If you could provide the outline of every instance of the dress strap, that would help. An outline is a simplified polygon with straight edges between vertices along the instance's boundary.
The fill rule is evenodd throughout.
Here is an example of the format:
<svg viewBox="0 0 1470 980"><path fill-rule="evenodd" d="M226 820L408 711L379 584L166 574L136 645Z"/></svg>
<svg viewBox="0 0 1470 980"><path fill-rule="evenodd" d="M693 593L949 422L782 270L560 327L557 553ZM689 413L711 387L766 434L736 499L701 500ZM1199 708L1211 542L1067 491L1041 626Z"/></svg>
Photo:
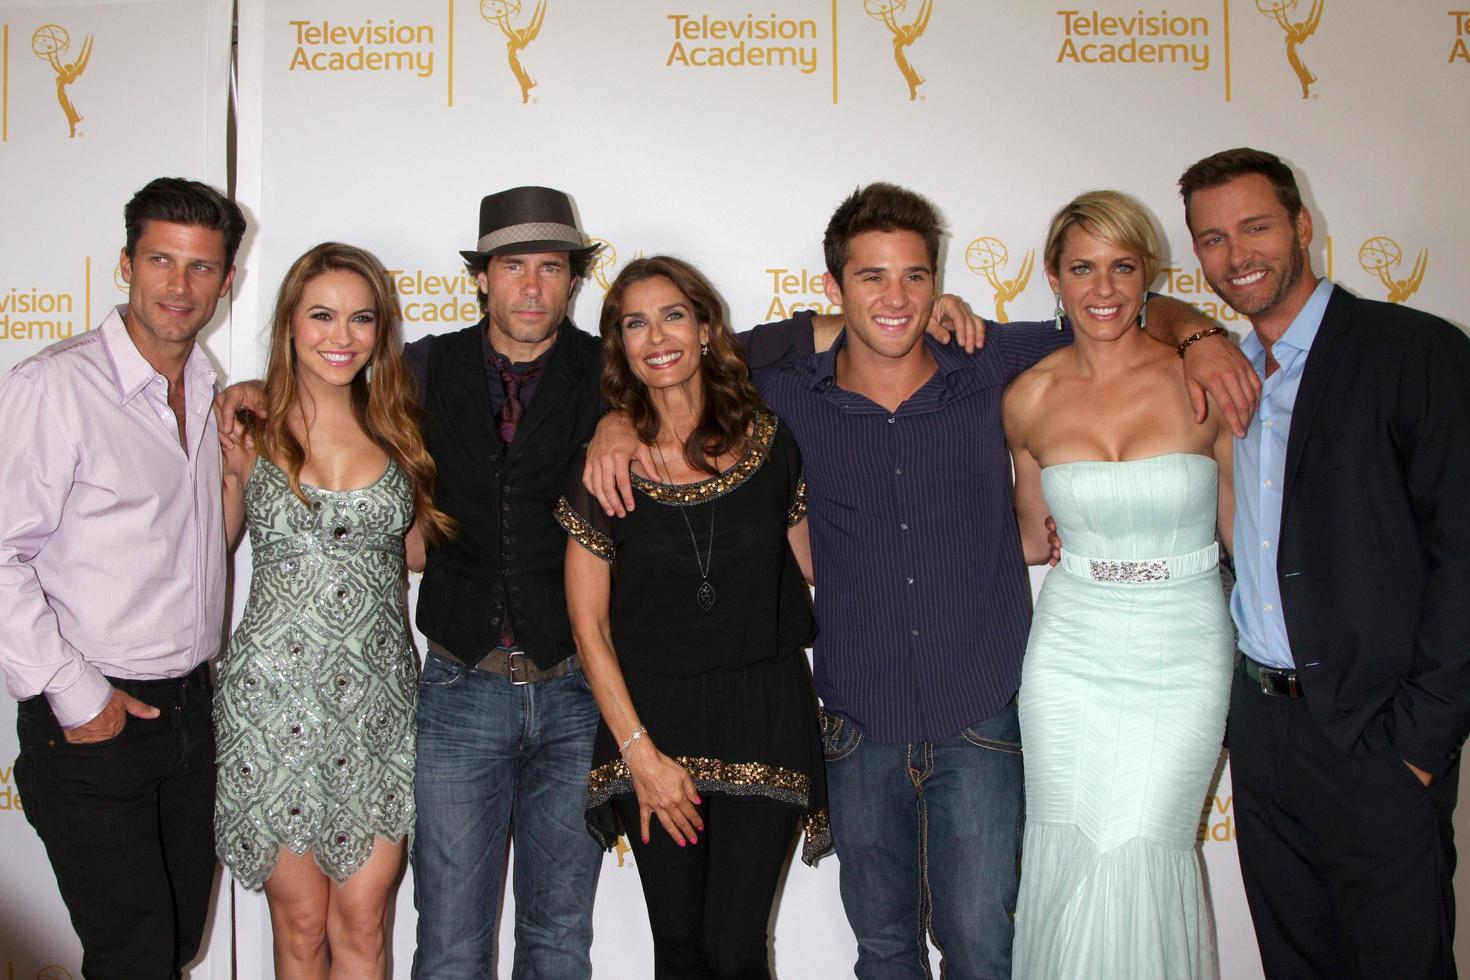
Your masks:
<svg viewBox="0 0 1470 980"><path fill-rule="evenodd" d="M1150 559L1104 559L1081 556L1063 549L1060 556L1059 566L1070 574L1100 582L1114 584L1146 584L1193 576L1217 567L1219 555L1219 542L1212 542L1208 546L1182 555Z"/></svg>

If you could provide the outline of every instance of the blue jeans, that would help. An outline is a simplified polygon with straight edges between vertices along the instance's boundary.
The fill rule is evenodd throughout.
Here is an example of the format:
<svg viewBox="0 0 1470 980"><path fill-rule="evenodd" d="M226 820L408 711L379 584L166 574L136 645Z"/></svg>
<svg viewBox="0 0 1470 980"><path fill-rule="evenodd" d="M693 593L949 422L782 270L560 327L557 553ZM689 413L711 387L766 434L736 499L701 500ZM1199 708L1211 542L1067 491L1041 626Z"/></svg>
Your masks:
<svg viewBox="0 0 1470 980"><path fill-rule="evenodd" d="M862 980L907 980L931 977L926 934L941 952L944 976L956 980L1009 980L1019 853L1024 818L1022 757L1016 705L1012 702L991 718L938 742L878 743L868 741L849 720L837 715L823 715L823 735L832 836L840 864L840 890L846 915L859 943L855 975Z"/></svg>
<svg viewBox="0 0 1470 980"><path fill-rule="evenodd" d="M584 811L598 710L580 669L554 679L517 686L504 677L474 670L431 652L426 658L419 689L415 786L417 819L412 858L418 926L412 976L418 980L470 980L492 976L498 911L505 871L507 833L514 834L515 949L512 977L554 980L590 977L593 902L603 854L587 830Z"/></svg>

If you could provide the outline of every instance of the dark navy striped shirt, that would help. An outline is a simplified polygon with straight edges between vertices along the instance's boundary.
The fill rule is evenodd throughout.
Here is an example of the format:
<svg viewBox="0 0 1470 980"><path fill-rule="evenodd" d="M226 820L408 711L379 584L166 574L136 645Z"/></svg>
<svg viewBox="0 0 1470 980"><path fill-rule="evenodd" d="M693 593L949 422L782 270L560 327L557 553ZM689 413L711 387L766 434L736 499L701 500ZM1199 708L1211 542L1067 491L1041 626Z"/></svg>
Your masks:
<svg viewBox="0 0 1470 980"><path fill-rule="evenodd" d="M974 354L924 338L939 365L935 374L894 413L835 384L835 358L844 338L823 354L801 357L776 368L760 349L762 336L802 335L787 324L758 328L750 341L756 383L768 404L796 434L805 463L819 633L813 653L817 690L826 709L848 718L875 742L941 740L997 713L1016 693L1029 624L1030 593L1013 512L1011 470L1002 424L1001 399L1006 383L1047 354L1071 342L1072 333L1048 322L990 325L985 346Z"/></svg>

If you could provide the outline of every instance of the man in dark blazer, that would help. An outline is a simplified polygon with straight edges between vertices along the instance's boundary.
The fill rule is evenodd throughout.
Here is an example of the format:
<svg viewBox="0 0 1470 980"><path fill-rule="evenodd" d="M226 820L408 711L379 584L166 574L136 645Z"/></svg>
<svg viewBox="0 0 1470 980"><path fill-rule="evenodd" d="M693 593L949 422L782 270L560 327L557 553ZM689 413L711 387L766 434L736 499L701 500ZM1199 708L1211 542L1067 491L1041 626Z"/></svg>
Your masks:
<svg viewBox="0 0 1470 980"><path fill-rule="evenodd" d="M1232 695L1228 731L1241 868L1265 968L1270 977L1454 977L1453 826L1460 750L1470 726L1470 386L1470 338L1444 320L1400 306L1363 300L1313 274L1308 254L1313 228L1290 168L1269 153L1240 148L1215 154L1191 166L1179 180L1195 251L1211 287L1253 325L1242 347L1263 379L1262 405L1245 438L1236 440L1234 552L1238 579L1232 602L1242 656Z"/></svg>

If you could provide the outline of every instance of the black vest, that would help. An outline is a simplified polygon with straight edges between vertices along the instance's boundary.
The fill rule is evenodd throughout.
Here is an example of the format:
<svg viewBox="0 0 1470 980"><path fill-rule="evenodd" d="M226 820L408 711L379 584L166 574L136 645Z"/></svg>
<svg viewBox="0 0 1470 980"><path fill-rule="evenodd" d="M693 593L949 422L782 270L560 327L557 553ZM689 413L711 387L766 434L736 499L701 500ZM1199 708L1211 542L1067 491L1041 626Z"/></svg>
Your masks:
<svg viewBox="0 0 1470 980"><path fill-rule="evenodd" d="M574 653L562 572L567 537L553 518L554 506L566 488L571 459L590 437L601 414L599 391L601 342L565 321L513 442L508 448L500 440L490 408L481 340L485 319L470 328L429 339L423 426L427 448L437 465L435 504L458 522L454 538L429 548L415 617L419 631L471 666L495 646L508 611L516 640L538 666L548 667Z"/></svg>

